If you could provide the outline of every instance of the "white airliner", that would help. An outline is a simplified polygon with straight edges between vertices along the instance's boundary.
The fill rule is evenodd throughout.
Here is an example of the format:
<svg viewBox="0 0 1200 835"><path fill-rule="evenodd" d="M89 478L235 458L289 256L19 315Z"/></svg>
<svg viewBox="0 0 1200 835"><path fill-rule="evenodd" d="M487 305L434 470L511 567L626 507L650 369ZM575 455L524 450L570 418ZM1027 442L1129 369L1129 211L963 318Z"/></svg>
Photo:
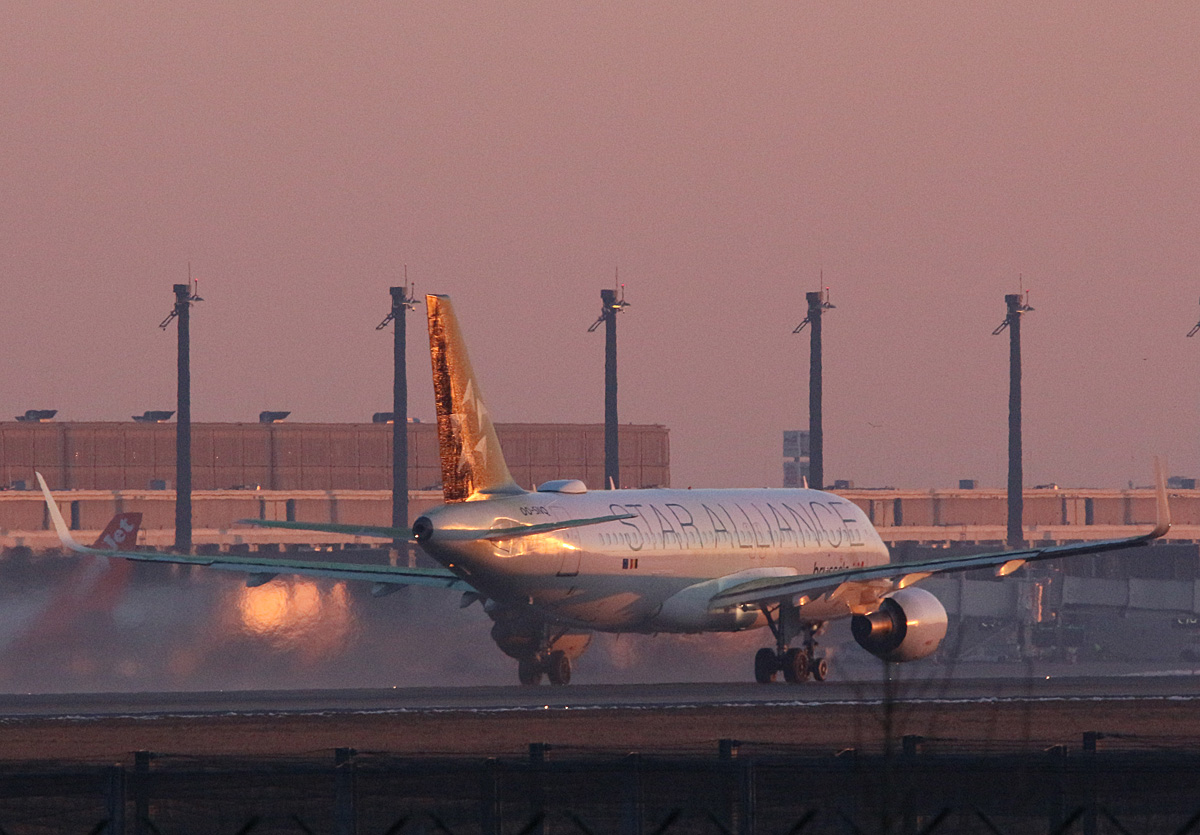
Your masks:
<svg viewBox="0 0 1200 835"><path fill-rule="evenodd" d="M259 526L349 533L386 538L410 536L444 569L411 568L230 555L188 555L82 547L75 543L40 475L51 517L64 544L73 550L135 560L193 564L250 573L248 583L256 586L282 573L371 581L379 597L405 584L433 585L463 591L463 605L480 600L494 622L492 637L504 652L516 659L522 684L569 683L572 663L586 648L592 632L678 633L731 632L768 626L775 644L759 650L754 660L755 680L768 684L781 672L788 682L826 679L829 670L815 640L828 621L850 616L853 637L866 651L889 662L913 661L934 653L947 631L946 611L935 596L915 584L935 574L991 567L1002 577L1033 561L1139 546L1163 535L1171 525L1162 468L1156 461L1157 523L1151 532L1127 538L896 564L862 509L835 494L807 489L612 490L589 492L579 480L551 481L530 492L517 485L509 473L448 296L430 296L427 303L445 504L416 519L412 530L337 524L243 520Z"/></svg>

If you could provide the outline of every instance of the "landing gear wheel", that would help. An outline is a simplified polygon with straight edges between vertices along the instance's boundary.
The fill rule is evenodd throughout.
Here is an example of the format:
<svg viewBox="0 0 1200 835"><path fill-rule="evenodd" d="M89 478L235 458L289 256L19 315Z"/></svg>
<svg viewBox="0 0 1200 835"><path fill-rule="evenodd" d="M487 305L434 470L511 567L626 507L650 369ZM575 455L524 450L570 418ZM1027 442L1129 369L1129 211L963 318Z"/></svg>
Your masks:
<svg viewBox="0 0 1200 835"><path fill-rule="evenodd" d="M792 648L785 652L782 660L782 664L785 680L790 683L803 683L809 676L809 661L807 653L799 648Z"/></svg>
<svg viewBox="0 0 1200 835"><path fill-rule="evenodd" d="M518 674L521 685L526 686L536 686L540 684L542 679L542 669L536 659L520 659L518 663Z"/></svg>
<svg viewBox="0 0 1200 835"><path fill-rule="evenodd" d="M553 651L550 656L547 665L547 672L550 683L559 686L569 684L571 677L571 661L564 651Z"/></svg>
<svg viewBox="0 0 1200 835"><path fill-rule="evenodd" d="M768 648L761 648L755 655L754 669L756 681L761 684L768 684L773 682L776 674L779 670L779 665L775 652Z"/></svg>
<svg viewBox="0 0 1200 835"><path fill-rule="evenodd" d="M810 665L811 670L814 680L821 682L825 681L828 676L828 661L824 657L813 661Z"/></svg>

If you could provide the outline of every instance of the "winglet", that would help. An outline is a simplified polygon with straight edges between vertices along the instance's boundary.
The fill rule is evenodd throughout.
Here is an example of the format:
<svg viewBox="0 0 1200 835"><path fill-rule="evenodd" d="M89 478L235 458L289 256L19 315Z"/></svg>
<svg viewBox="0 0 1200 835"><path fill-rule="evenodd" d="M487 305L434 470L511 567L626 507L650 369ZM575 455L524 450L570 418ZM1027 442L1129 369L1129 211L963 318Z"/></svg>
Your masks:
<svg viewBox="0 0 1200 835"><path fill-rule="evenodd" d="M1166 486L1166 467L1163 457L1157 456L1154 459L1156 499L1156 525L1147 537L1151 539L1162 537L1168 532L1171 526L1171 518Z"/></svg>
<svg viewBox="0 0 1200 835"><path fill-rule="evenodd" d="M89 553L91 549L81 546L71 535L69 528L63 518L56 502L40 472L34 472L43 493L51 519L62 544L70 550L81 553Z"/></svg>

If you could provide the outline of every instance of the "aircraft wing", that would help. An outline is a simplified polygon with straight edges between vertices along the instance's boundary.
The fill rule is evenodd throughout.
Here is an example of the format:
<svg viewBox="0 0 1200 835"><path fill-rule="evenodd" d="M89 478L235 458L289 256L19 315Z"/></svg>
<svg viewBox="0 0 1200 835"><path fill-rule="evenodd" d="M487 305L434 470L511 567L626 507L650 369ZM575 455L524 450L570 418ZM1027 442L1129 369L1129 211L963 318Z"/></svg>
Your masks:
<svg viewBox="0 0 1200 835"><path fill-rule="evenodd" d="M1125 538L1066 544L1019 550L846 569L805 576L775 577L749 581L729 588L715 595L710 602L711 610L740 605L765 604L798 596L819 594L835 590L843 585L886 581L898 589L912 585L933 575L994 567L998 576L1006 576L1029 562L1092 554L1139 546L1165 535L1171 526L1169 506L1162 463L1156 460L1156 525L1147 533Z"/></svg>
<svg viewBox="0 0 1200 835"><path fill-rule="evenodd" d="M48 510L61 542L69 549L78 553L120 558L133 561L204 566L220 570L245 572L261 583L278 574L290 574L348 580L360 580L389 586L408 585L425 585L461 591L474 591L472 587L450 571L440 568L414 568L374 564L361 564L317 561L292 558L268 559L260 556L223 554L203 555L174 554L165 552L107 549L83 546L74 540L41 474L37 473L37 478L46 500Z"/></svg>

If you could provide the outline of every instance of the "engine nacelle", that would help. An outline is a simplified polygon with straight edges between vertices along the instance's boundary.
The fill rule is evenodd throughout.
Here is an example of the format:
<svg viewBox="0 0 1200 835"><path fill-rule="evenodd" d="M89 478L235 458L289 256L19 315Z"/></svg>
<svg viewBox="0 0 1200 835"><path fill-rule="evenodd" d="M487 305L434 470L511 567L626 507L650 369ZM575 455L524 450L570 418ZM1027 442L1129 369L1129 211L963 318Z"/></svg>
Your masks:
<svg viewBox="0 0 1200 835"><path fill-rule="evenodd" d="M921 659L933 653L945 636L947 629L947 615L943 605L932 593L916 587L909 587L887 594L876 611L866 615L853 615L851 622L851 631L857 643L873 655L889 662L903 662Z"/></svg>

